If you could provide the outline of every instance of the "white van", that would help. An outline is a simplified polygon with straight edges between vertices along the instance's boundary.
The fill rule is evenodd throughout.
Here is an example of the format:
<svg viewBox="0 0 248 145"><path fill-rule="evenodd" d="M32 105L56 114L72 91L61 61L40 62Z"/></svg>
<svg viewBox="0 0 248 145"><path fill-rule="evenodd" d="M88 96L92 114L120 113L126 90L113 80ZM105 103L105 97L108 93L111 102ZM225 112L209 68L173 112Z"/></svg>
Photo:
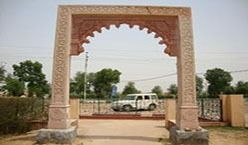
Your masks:
<svg viewBox="0 0 248 145"><path fill-rule="evenodd" d="M115 111L123 111L140 110L153 110L157 108L158 104L158 98L156 94L154 93L150 93L146 94L129 94L122 99L123 100L116 101L112 103L111 108Z"/></svg>

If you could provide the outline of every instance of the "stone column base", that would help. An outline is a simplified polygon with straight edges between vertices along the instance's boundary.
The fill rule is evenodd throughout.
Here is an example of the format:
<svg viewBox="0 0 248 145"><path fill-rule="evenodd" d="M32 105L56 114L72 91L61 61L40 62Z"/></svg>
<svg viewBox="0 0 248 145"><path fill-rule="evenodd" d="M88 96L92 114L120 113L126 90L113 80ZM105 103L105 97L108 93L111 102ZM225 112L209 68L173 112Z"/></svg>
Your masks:
<svg viewBox="0 0 248 145"><path fill-rule="evenodd" d="M189 131L179 130L175 127L172 127L169 132L170 132L170 140L172 141L172 145L208 145L209 141L209 138L208 131L204 129L202 129L198 131Z"/></svg>
<svg viewBox="0 0 248 145"><path fill-rule="evenodd" d="M73 140L76 138L77 134L77 128L74 126L71 127L67 129L41 129L38 134L36 138L37 143L40 144L48 143L65 144L72 144Z"/></svg>

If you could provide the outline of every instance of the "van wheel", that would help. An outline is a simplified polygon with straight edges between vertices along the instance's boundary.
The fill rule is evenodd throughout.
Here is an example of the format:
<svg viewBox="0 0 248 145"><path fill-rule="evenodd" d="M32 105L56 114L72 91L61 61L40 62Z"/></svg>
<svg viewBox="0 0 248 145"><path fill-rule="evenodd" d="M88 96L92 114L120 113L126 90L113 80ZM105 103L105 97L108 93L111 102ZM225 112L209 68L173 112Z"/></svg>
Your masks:
<svg viewBox="0 0 248 145"><path fill-rule="evenodd" d="M154 104L150 104L148 109L151 111L155 110L156 109L156 105Z"/></svg>
<svg viewBox="0 0 248 145"><path fill-rule="evenodd" d="M125 105L124 107L123 105L123 110L128 112L131 111L132 107L129 105Z"/></svg>

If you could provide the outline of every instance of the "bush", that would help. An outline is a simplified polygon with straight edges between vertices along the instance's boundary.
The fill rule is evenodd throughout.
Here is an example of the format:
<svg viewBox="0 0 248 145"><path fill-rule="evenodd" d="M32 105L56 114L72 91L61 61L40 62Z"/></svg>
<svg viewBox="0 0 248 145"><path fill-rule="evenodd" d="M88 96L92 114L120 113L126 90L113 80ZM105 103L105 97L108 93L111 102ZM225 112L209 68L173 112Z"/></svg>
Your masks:
<svg viewBox="0 0 248 145"><path fill-rule="evenodd" d="M20 133L25 132L30 130L28 123L28 121L29 121L37 119L47 119L47 109L44 105L44 100L36 98L25 98L9 97L7 98L0 98L0 134L16 133Z"/></svg>

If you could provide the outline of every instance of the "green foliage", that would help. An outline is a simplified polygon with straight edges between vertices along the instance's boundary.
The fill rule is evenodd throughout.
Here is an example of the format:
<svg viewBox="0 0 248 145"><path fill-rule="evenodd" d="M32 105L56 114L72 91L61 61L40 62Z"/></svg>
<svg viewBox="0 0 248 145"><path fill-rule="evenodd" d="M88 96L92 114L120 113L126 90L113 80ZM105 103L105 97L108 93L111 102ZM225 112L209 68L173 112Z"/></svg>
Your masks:
<svg viewBox="0 0 248 145"><path fill-rule="evenodd" d="M208 98L209 96L208 92L206 91L202 91L202 93L198 96L196 97L203 98Z"/></svg>
<svg viewBox="0 0 248 145"><path fill-rule="evenodd" d="M31 85L27 88L29 88L29 96L33 96L42 97L50 92L49 91L50 88L48 84L44 84L42 85Z"/></svg>
<svg viewBox="0 0 248 145"><path fill-rule="evenodd" d="M28 92L28 96L32 96L43 97L44 95L49 93L49 86L46 80L45 79L45 75L42 71L42 64L38 62L33 62L29 60L26 61L18 63L20 64L18 65L13 65L14 73L13 73L19 80L24 82L27 83Z"/></svg>
<svg viewBox="0 0 248 145"><path fill-rule="evenodd" d="M134 82L128 82L128 83L124 88L122 94L122 95L126 96L125 95L129 94L133 94L140 93L140 91L136 89L135 84Z"/></svg>
<svg viewBox="0 0 248 145"><path fill-rule="evenodd" d="M235 89L235 87L231 86L227 86L226 88L225 86L225 90L224 93L227 94L236 94Z"/></svg>
<svg viewBox="0 0 248 145"><path fill-rule="evenodd" d="M171 84L168 89L167 89L169 94L173 96L175 98L177 95L178 88L176 84Z"/></svg>
<svg viewBox="0 0 248 145"><path fill-rule="evenodd" d="M2 80L3 82L5 78L5 74L6 70L5 71L4 66L0 66L0 83Z"/></svg>
<svg viewBox="0 0 248 145"><path fill-rule="evenodd" d="M163 96L163 91L161 87L159 86L154 86L154 87L151 91L152 93L156 93L157 94L159 98L163 98L164 94Z"/></svg>
<svg viewBox="0 0 248 145"><path fill-rule="evenodd" d="M17 79L11 78L10 76L6 78L5 81L6 84L3 86L3 90L4 89L8 91L8 95L11 96L20 96L24 94L24 88L25 90L24 82L22 82Z"/></svg>
<svg viewBox="0 0 248 145"><path fill-rule="evenodd" d="M70 96L77 97L75 96L80 97L78 96L83 95L84 89L84 76L85 74L81 72L77 72L76 75L72 81L71 79L70 86Z"/></svg>
<svg viewBox="0 0 248 145"><path fill-rule="evenodd" d="M230 84L232 80L232 77L230 73L225 71L224 70L219 68L214 68L216 69L207 70L205 77L209 84L208 88L208 92L210 97L218 97L219 94L228 92L230 89Z"/></svg>
<svg viewBox="0 0 248 145"><path fill-rule="evenodd" d="M236 85L235 90L236 93L238 94L242 94L245 96L243 97L248 97L248 82L239 81Z"/></svg>
<svg viewBox="0 0 248 145"><path fill-rule="evenodd" d="M103 70L96 72L98 73L91 73L87 74L87 84L86 86L87 98L96 98L101 97L99 98L109 97L111 93L112 85L113 85L119 82L120 76L121 73L117 70L107 69L101 69ZM85 77L85 73L83 72L77 72L75 77L71 80L70 85L70 96L73 97L78 97L83 98L84 90Z"/></svg>
<svg viewBox="0 0 248 145"><path fill-rule="evenodd" d="M200 77L196 75L196 90L197 96L200 96L202 92L203 88L203 79Z"/></svg>
<svg viewBox="0 0 248 145"><path fill-rule="evenodd" d="M77 97L83 97L84 89L85 77L85 73L83 72L77 72L76 75L70 83L70 96ZM92 93L93 87L93 83L95 79L95 73L91 73L87 74L87 83L86 87L87 95Z"/></svg>
<svg viewBox="0 0 248 145"><path fill-rule="evenodd" d="M95 74L95 81L93 82L94 90L97 96L101 98L108 97L111 95L111 90L113 85L118 83L120 79L121 72L117 71L119 70L106 69L106 68L99 71Z"/></svg>
<svg viewBox="0 0 248 145"><path fill-rule="evenodd" d="M0 134L17 133L25 132L30 130L28 123L28 121L30 121L36 119L42 119L47 120L47 110L44 106L44 100L36 98L22 98L12 97L9 97L5 98L0 98Z"/></svg>

